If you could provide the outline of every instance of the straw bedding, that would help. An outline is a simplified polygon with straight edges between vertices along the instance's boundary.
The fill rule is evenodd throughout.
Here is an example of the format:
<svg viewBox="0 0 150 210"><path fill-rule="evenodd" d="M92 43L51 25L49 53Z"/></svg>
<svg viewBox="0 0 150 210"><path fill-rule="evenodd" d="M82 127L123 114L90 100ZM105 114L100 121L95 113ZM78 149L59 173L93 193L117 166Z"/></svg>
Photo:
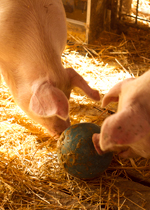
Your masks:
<svg viewBox="0 0 150 210"><path fill-rule="evenodd" d="M57 159L57 149L56 145L57 139L51 137L45 129L28 118L25 114L15 103L7 87L2 78L0 89L0 187L0 210L8 209L15 210L40 210L63 209L69 210L73 209L94 210L102 210L107 209L112 210L119 209L150 209L150 203L149 199L150 193L150 179L149 160L144 158L130 159L121 159L116 155L114 155L112 162L108 169L99 178L86 182L73 177L65 172L61 167ZM114 85L118 82L130 77L137 77L149 69L150 57L150 38L149 34L135 29L130 29L127 36L123 34L119 35L104 32L94 45L87 46L78 39L73 39L73 37L68 35L68 44L62 56L62 62L65 67L72 67L83 76L90 86L99 90L102 96ZM101 108L101 102L95 102L85 96L83 92L76 87L71 93L70 104L70 118L72 124L83 122L92 122L101 126L105 118L116 112L117 104L113 103L109 105L105 108Z"/></svg>

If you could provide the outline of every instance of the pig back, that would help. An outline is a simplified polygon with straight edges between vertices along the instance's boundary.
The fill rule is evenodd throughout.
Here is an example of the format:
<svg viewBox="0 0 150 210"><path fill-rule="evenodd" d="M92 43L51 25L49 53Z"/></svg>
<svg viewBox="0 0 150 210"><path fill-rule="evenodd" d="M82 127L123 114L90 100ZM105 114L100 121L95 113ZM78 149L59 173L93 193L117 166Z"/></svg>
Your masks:
<svg viewBox="0 0 150 210"><path fill-rule="evenodd" d="M64 48L66 44L67 33L66 24L66 19L64 10L63 5L61 0L14 0L1 0L0 3L0 57L1 61L5 62L6 61L15 64L20 63L21 59L25 56L36 60L39 59L46 59L50 57L53 61L52 57L56 56L60 57Z"/></svg>
<svg viewBox="0 0 150 210"><path fill-rule="evenodd" d="M24 77L24 82L37 79L37 78L47 76L48 73L52 78L62 74L61 54L66 44L67 33L66 24L66 19L64 10L63 5L61 0L14 0L1 0L0 4L0 66L1 70L6 82L10 88L15 86L14 83L19 82L20 78ZM36 68L36 74L34 73Z"/></svg>

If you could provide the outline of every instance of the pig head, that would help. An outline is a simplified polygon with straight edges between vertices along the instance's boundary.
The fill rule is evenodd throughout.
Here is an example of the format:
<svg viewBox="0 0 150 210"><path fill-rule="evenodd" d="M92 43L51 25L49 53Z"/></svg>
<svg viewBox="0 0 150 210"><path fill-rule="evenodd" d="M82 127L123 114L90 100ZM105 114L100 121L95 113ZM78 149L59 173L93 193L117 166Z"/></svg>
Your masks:
<svg viewBox="0 0 150 210"><path fill-rule="evenodd" d="M80 88L90 97L95 100L100 100L99 92L90 88L84 79L76 72L71 68L65 69L62 65L61 56L66 44L67 35L66 20L65 14L62 2L61 0L1 0L0 3L0 66L1 72L16 102L26 113L29 116L34 120L47 128L51 135L58 135L70 125L69 114L69 107L68 100L70 96L71 89L76 86Z"/></svg>
<svg viewBox="0 0 150 210"><path fill-rule="evenodd" d="M108 104L113 101L118 101L118 108L117 113L114 114L105 119L101 129L101 134L93 134L93 142L99 154L109 151L115 151L123 158L141 156L145 158L150 158L150 99L149 101L150 93L150 71L148 71L141 76L135 79L133 78L127 79L115 85L104 97L102 103L102 108Z"/></svg>

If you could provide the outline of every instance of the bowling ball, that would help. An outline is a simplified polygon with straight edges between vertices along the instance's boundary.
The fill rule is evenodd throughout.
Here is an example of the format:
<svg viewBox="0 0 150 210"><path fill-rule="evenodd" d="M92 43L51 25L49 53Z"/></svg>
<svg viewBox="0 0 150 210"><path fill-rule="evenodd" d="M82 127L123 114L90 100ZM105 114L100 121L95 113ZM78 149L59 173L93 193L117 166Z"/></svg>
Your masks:
<svg viewBox="0 0 150 210"><path fill-rule="evenodd" d="M99 177L107 168L111 162L113 155L114 154L110 152L102 155L99 155L95 149L92 140L92 135L95 133L100 133L100 128L98 125L91 123L78 123L80 124L75 124L67 128L61 135L58 141L58 151L57 153L60 164L68 173L78 178L86 180L87 179L93 179Z"/></svg>

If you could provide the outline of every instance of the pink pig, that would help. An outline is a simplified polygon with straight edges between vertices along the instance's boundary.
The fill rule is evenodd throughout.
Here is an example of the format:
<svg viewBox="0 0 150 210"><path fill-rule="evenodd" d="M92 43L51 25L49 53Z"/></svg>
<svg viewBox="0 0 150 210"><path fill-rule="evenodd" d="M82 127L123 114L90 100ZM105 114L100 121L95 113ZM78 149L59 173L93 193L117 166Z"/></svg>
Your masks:
<svg viewBox="0 0 150 210"><path fill-rule="evenodd" d="M34 120L47 128L51 135L58 135L70 125L69 114L69 107L68 100L70 96L71 89L75 86L80 88L90 97L95 100L100 100L99 92L90 88L83 78L71 68L65 69L62 65L61 56L66 44L67 35L66 20L65 14L62 2L61 0L0 0L0 66L2 74L13 95L16 102L26 113L29 116Z"/></svg>
<svg viewBox="0 0 150 210"><path fill-rule="evenodd" d="M104 97L102 103L102 108L108 104L112 101L118 101L118 111L114 114L105 119L101 129L101 134L93 134L93 142L98 153L101 154L108 151L114 151L118 152L120 156L125 158L130 157L141 156L145 158L149 158L150 156L150 95L150 71L148 71L141 76L135 79L131 78L123 81L115 85Z"/></svg>

